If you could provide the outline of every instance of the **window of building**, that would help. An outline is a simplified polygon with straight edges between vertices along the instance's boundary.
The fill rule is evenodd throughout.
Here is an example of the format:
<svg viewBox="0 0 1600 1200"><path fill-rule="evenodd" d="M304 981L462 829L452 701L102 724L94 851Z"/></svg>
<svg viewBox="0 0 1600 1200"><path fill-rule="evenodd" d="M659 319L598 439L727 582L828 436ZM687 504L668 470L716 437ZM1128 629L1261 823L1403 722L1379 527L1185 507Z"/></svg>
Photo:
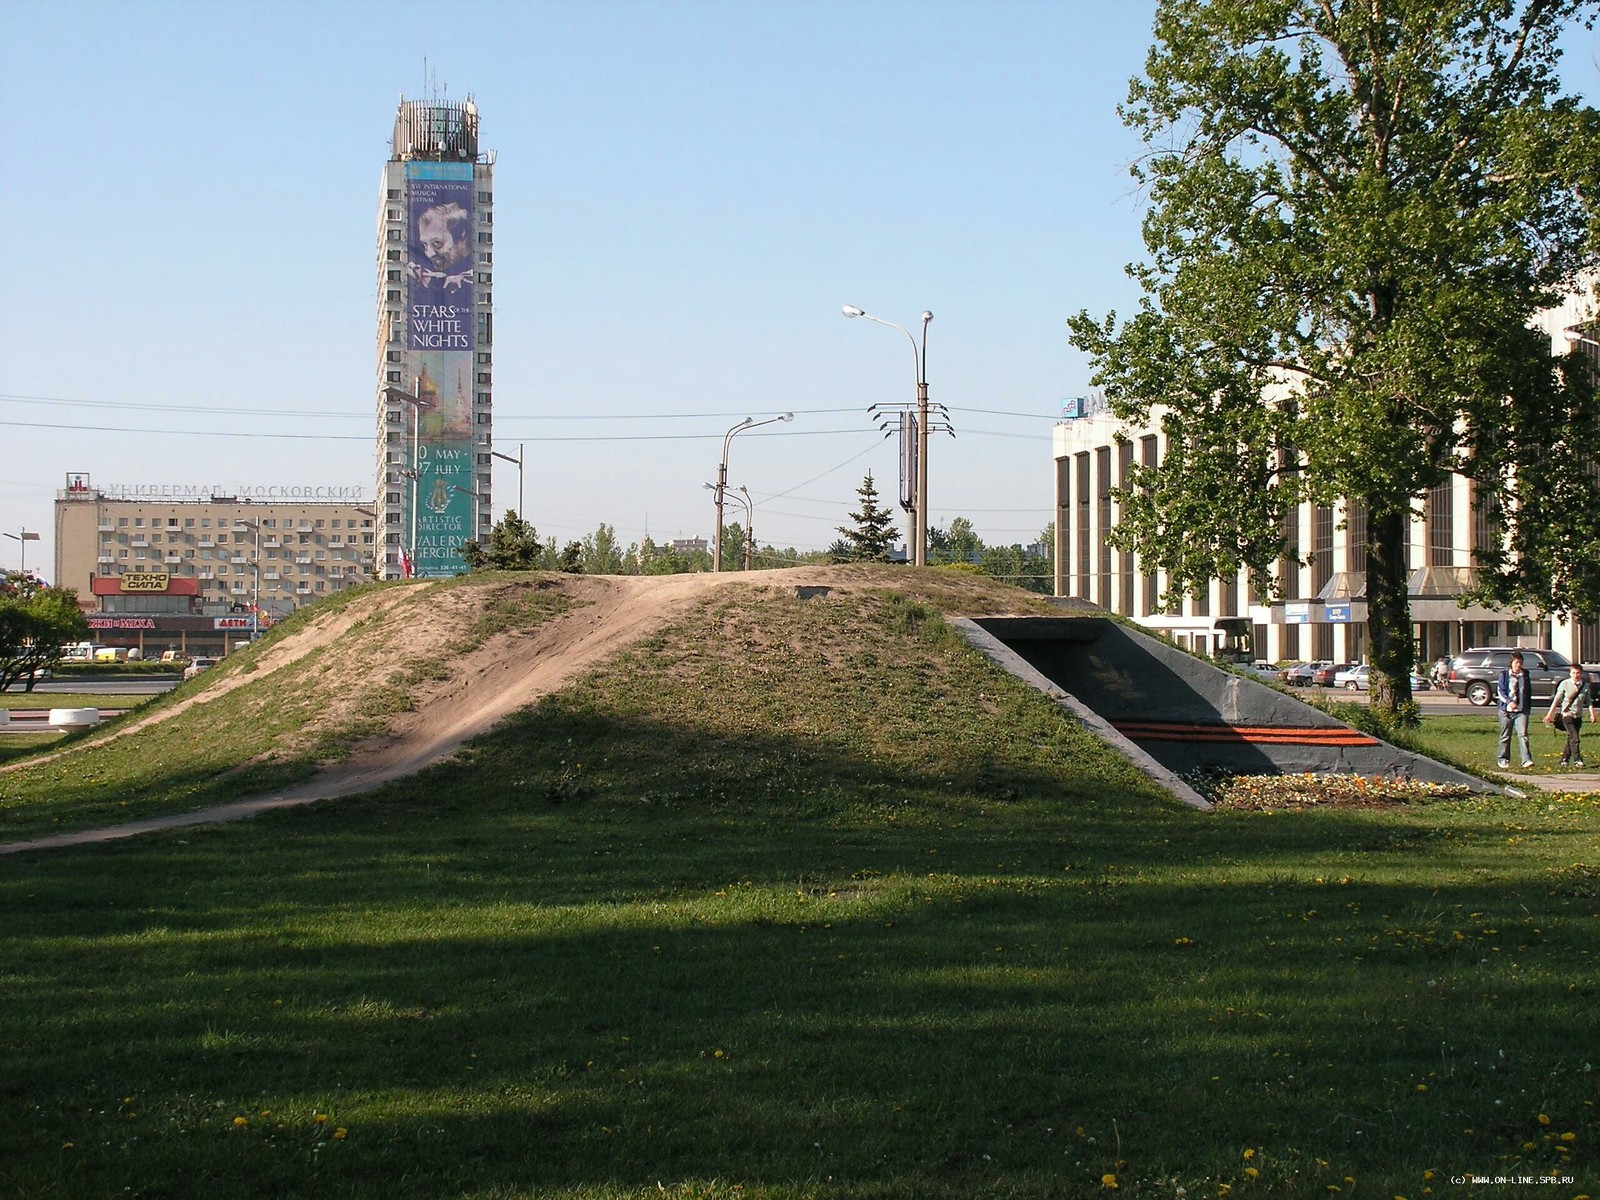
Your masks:
<svg viewBox="0 0 1600 1200"><path fill-rule="evenodd" d="M387 240L392 241L400 241L402 238L402 231L397 229L391 229L387 231Z"/></svg>
<svg viewBox="0 0 1600 1200"><path fill-rule="evenodd" d="M480 204L488 204L492 203L492 193L487 191L477 191L477 202Z"/></svg>
<svg viewBox="0 0 1600 1200"><path fill-rule="evenodd" d="M389 209L387 212L387 219L393 221L397 221L402 219L400 210L396 209Z"/></svg>
<svg viewBox="0 0 1600 1200"><path fill-rule="evenodd" d="M492 244L492 233L488 231L480 231L477 236L477 240L479 244L484 245Z"/></svg>
<svg viewBox="0 0 1600 1200"><path fill-rule="evenodd" d="M475 380L480 384L489 386L492 382L492 377L491 373L485 372L479 372Z"/></svg>
<svg viewBox="0 0 1600 1200"><path fill-rule="evenodd" d="M392 200L399 200L401 194L398 189L387 189L387 199Z"/></svg>
<svg viewBox="0 0 1600 1200"><path fill-rule="evenodd" d="M1331 507L1315 506L1313 512L1312 595L1318 594L1332 578L1333 567L1334 516Z"/></svg>
<svg viewBox="0 0 1600 1200"><path fill-rule="evenodd" d="M170 517L166 519L168 528L176 528L179 524L178 518L174 517Z"/></svg>
<svg viewBox="0 0 1600 1200"><path fill-rule="evenodd" d="M200 522L202 528L209 529L211 526L211 522L209 518L202 518Z"/></svg>
<svg viewBox="0 0 1600 1200"><path fill-rule="evenodd" d="M1350 498L1346 503L1345 516L1347 535L1347 571L1362 572L1366 570L1368 535L1368 511L1364 501Z"/></svg>
<svg viewBox="0 0 1600 1200"><path fill-rule="evenodd" d="M314 528L319 529L324 528L325 524L324 519L316 519L314 523Z"/></svg>
<svg viewBox="0 0 1600 1200"><path fill-rule="evenodd" d="M389 261L399 261L401 257L401 251L392 249L386 252L386 259Z"/></svg>
<svg viewBox="0 0 1600 1200"><path fill-rule="evenodd" d="M484 265L492 265L492 253L486 253L480 256L480 262Z"/></svg>
<svg viewBox="0 0 1600 1200"><path fill-rule="evenodd" d="M403 355L398 351L388 351L386 354L386 361L397 363L401 361Z"/></svg>
<svg viewBox="0 0 1600 1200"><path fill-rule="evenodd" d="M1485 551L1499 549L1503 538L1504 529L1499 498L1494 491L1473 483L1471 497L1473 524L1472 550Z"/></svg>
<svg viewBox="0 0 1600 1200"><path fill-rule="evenodd" d="M1453 477L1447 477L1440 485L1433 488L1428 492L1426 519L1428 544L1427 551L1427 561L1429 566L1449 566L1453 564L1454 557L1452 516L1454 503L1453 488Z"/></svg>
<svg viewBox="0 0 1600 1200"><path fill-rule="evenodd" d="M484 392L480 392L476 394L476 402L481 405L488 405L492 403L491 394Z"/></svg>
<svg viewBox="0 0 1600 1200"><path fill-rule="evenodd" d="M1107 608L1113 608L1112 577L1112 548L1107 537L1112 527L1112 504L1111 447L1097 447L1095 454L1096 488L1098 515L1098 579L1095 600Z"/></svg>
<svg viewBox="0 0 1600 1200"><path fill-rule="evenodd" d="M143 527L144 522L142 517L136 517L134 520L134 525L136 528Z"/></svg>
<svg viewBox="0 0 1600 1200"><path fill-rule="evenodd" d="M475 422L480 425L486 425L490 424L491 418L491 414L484 412L478 412L475 417Z"/></svg>
<svg viewBox="0 0 1600 1200"><path fill-rule="evenodd" d="M401 299L401 292L397 289L389 289L387 292L387 301L390 303L399 303Z"/></svg>
<svg viewBox="0 0 1600 1200"><path fill-rule="evenodd" d="M492 354L487 352L478 352L476 356L476 361L478 365L491 365L492 361Z"/></svg>
<svg viewBox="0 0 1600 1200"><path fill-rule="evenodd" d="M184 523L185 528L190 528L194 527L195 522L193 518L185 518Z"/></svg>
<svg viewBox="0 0 1600 1200"><path fill-rule="evenodd" d="M492 283L492 273L488 272L478 272L476 279L478 284L487 285Z"/></svg>
<svg viewBox="0 0 1600 1200"><path fill-rule="evenodd" d="M393 383L401 383L401 371L389 371L386 375L387 381Z"/></svg>
<svg viewBox="0 0 1600 1200"><path fill-rule="evenodd" d="M391 269L386 272L386 282L400 282L401 278L401 274L399 270Z"/></svg>

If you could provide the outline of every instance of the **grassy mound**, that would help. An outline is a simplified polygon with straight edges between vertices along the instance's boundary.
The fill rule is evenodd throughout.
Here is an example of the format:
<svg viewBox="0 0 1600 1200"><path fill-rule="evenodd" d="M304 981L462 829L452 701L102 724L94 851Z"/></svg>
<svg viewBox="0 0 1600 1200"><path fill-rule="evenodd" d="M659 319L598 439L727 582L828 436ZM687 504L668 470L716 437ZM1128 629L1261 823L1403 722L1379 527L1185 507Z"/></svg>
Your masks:
<svg viewBox="0 0 1600 1200"><path fill-rule="evenodd" d="M6 861L0 883L8 1067L0 1087L0 1194L19 1196L898 1198L993 1196L1497 1195L1450 1177L1554 1175L1574 1182L1539 1190L1567 1198L1595 1185L1597 805L1473 797L1398 809L1196 813L1159 794L1057 711L951 636L940 611L975 599L919 589L920 572L852 575L829 596L802 603L779 587L731 587L470 746L458 759L383 792L245 823Z"/></svg>

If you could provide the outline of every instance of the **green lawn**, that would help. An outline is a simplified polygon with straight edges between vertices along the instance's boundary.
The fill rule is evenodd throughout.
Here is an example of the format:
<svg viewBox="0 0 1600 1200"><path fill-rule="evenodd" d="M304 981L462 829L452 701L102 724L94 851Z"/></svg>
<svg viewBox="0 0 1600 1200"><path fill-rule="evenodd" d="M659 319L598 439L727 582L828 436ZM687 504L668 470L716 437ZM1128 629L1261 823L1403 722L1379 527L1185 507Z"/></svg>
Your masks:
<svg viewBox="0 0 1600 1200"><path fill-rule="evenodd" d="M1417 737L1417 747L1428 753L1441 753L1482 772L1494 773L1498 747L1498 719L1494 709L1456 715L1430 715L1424 718ZM1542 724L1542 711L1533 716L1529 724L1529 741L1536 764L1531 773L1560 775L1559 761L1565 746L1566 734ZM1600 727L1585 722L1583 738L1585 761L1600 768ZM1517 762L1515 771L1524 773Z"/></svg>
<svg viewBox="0 0 1600 1200"><path fill-rule="evenodd" d="M1597 1190L1600 905L1600 803L1591 797L1478 798L1411 809L1203 814L1163 797L1040 697L988 666L924 606L885 592L802 602L733 590L418 779L367 796L234 825L0 860L1 1196L862 1198L1052 1197L1118 1196L1499 1196L1507 1189L1450 1182L1471 1174L1571 1178L1515 1193L1567 1199Z"/></svg>

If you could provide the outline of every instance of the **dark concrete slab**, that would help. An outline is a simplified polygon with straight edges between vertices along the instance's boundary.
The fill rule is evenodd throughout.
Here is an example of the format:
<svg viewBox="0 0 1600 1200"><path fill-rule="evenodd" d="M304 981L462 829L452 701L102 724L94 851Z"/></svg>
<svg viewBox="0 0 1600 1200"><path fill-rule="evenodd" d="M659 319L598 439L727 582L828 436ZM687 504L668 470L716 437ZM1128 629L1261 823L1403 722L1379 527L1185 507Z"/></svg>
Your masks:
<svg viewBox="0 0 1600 1200"><path fill-rule="evenodd" d="M1302 773L1346 773L1396 776L1434 782L1463 784L1479 791L1496 790L1484 781L1364 734L1283 692L1218 667L1102 616L978 618L972 623L1013 651L1041 676L1103 719L1147 755L1175 775L1203 768L1239 774Z"/></svg>

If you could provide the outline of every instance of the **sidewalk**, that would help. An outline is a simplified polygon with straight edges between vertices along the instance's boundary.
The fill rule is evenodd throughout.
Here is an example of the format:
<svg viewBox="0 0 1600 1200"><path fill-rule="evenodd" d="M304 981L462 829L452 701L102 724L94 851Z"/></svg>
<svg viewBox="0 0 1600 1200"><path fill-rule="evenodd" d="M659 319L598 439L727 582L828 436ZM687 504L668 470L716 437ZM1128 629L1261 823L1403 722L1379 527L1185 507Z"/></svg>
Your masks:
<svg viewBox="0 0 1600 1200"><path fill-rule="evenodd" d="M1547 792L1568 792L1591 793L1600 792L1600 769L1591 767L1580 770L1553 770L1548 773L1531 774L1518 771L1499 770L1494 773L1504 779L1513 787L1523 791L1540 790Z"/></svg>

